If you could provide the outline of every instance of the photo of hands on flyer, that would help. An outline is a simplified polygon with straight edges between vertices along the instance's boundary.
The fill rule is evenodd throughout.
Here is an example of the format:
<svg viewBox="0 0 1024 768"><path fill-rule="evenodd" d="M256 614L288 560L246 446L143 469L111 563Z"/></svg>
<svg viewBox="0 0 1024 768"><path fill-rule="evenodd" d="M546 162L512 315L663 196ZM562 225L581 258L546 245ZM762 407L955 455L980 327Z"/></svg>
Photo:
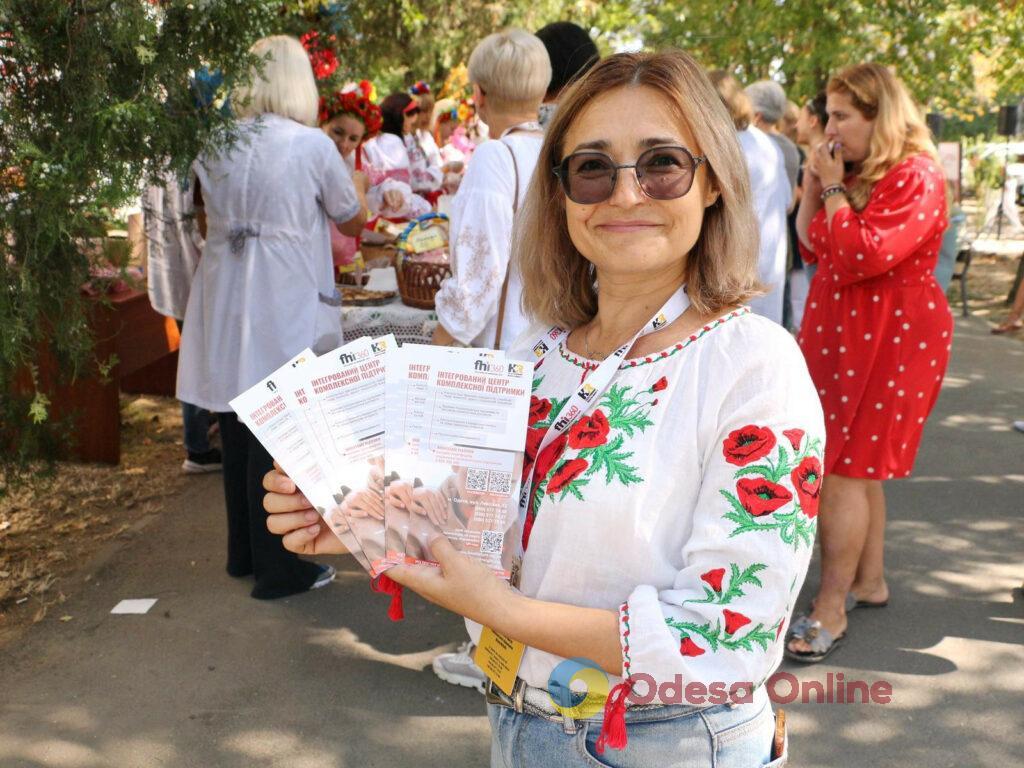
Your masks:
<svg viewBox="0 0 1024 768"><path fill-rule="evenodd" d="M230 402L232 407L372 578L398 563L431 563L430 543L443 535L459 550L482 561L502 578L509 578L519 536L518 506L533 370L532 362L507 359L500 351L397 344L392 335L372 339L364 337L318 357L307 349Z"/></svg>

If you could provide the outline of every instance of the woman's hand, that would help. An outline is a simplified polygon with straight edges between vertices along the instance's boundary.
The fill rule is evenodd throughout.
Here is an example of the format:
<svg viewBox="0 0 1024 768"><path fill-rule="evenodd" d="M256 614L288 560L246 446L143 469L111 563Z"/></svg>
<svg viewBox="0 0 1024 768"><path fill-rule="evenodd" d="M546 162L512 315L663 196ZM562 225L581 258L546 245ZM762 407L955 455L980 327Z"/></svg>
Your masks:
<svg viewBox="0 0 1024 768"><path fill-rule="evenodd" d="M320 516L307 499L298 490L294 483L275 463L275 468L265 475L263 485L268 492L264 498L264 508L268 512L267 527L271 533L283 536L282 543L287 550L302 555L345 554L349 551L322 520Z"/></svg>
<svg viewBox="0 0 1024 768"><path fill-rule="evenodd" d="M832 186L842 184L845 173L842 146L834 143L835 151L830 151L828 142L823 142L816 146L812 154L813 167L823 189Z"/></svg>
<svg viewBox="0 0 1024 768"><path fill-rule="evenodd" d="M405 196L400 190L394 189L386 190L382 195L382 199L383 209L389 211L397 212L405 207Z"/></svg>
<svg viewBox="0 0 1024 768"><path fill-rule="evenodd" d="M516 596L507 583L496 576L486 565L461 553L443 536L437 536L429 545L430 554L440 567L425 565L402 565L391 568L386 572L394 581L414 591L429 601L455 613L490 627L501 626L508 616L508 609Z"/></svg>

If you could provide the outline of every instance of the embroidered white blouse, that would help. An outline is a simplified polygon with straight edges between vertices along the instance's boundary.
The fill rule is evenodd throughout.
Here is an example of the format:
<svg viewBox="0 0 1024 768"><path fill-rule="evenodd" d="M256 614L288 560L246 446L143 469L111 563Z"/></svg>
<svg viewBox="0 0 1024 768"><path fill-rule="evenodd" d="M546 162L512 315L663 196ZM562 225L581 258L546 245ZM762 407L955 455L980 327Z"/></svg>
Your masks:
<svg viewBox="0 0 1024 768"><path fill-rule="evenodd" d="M231 412L229 401L308 346L323 352L341 343L340 301L334 283L328 219L343 223L358 214L360 206L354 184L333 142L321 131L270 113L239 122L245 136L226 154L201 156L192 166L200 184L208 222L207 241L192 286L185 316L177 378L177 399L217 412Z"/></svg>
<svg viewBox="0 0 1024 768"><path fill-rule="evenodd" d="M513 219L513 200L516 178L510 148L514 154L519 181L519 206L524 201L529 180L534 171L542 143L541 134L517 131L509 133L499 141L488 141L477 147L470 160L465 175L451 204L450 241L450 256L453 275L443 282L435 298L436 311L441 325L455 338L462 343L480 347L494 347L501 288L509 265ZM520 307L522 284L517 270L511 269L499 348L505 348L529 325Z"/></svg>
<svg viewBox="0 0 1024 768"><path fill-rule="evenodd" d="M619 612L623 677L631 677L640 695L648 690L635 676L648 675L660 685L681 675L685 682L761 684L779 666L786 625L806 573L815 535L824 435L822 412L802 355L790 334L745 307L710 324L686 340L650 357L625 361L595 407L536 459L535 496L523 540L527 543L520 588L525 595L539 599ZM597 363L578 358L561 346L542 361L535 374L526 463L573 390ZM531 686L547 688L550 674L563 658L528 647L518 674ZM529 347L544 329L531 329L509 352L529 359ZM467 622L474 640L478 640L478 625Z"/></svg>
<svg viewBox="0 0 1024 768"><path fill-rule="evenodd" d="M415 134L407 134L404 138L406 148L410 158L411 178L411 185L414 191L421 193L429 193L440 189L443 180L442 161L441 154L433 137L429 131L417 130Z"/></svg>

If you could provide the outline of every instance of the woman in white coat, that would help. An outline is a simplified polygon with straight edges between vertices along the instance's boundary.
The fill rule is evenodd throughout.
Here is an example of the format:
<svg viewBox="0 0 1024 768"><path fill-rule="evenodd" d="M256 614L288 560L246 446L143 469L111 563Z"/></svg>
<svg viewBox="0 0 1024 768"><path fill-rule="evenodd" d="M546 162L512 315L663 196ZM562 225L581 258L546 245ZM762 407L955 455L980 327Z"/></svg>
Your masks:
<svg viewBox="0 0 1024 768"><path fill-rule="evenodd" d="M266 532L260 479L273 466L271 457L230 409L229 401L308 346L323 352L341 343L340 298L334 288L328 218L338 223L343 234L357 235L365 222L365 178L355 183L332 141L316 127L318 97L311 67L301 44L291 37L275 36L256 42L251 52L265 59L261 72L233 99L242 137L230 150L202 155L194 164L201 229L205 227L206 245L189 298L182 337L177 386L177 398L218 413L223 446L224 482L228 521L227 572L234 577L255 576L252 597L271 600L329 583L334 569L300 560Z"/></svg>

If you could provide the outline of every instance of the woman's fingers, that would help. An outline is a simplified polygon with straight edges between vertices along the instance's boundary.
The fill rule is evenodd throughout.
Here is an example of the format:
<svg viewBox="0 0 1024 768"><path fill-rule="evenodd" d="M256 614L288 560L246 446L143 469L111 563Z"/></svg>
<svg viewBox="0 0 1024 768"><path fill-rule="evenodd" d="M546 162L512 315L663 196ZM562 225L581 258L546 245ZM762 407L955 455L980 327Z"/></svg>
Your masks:
<svg viewBox="0 0 1024 768"><path fill-rule="evenodd" d="M267 527L270 532L276 535L285 535L298 530L319 524L320 516L313 510L308 510L303 512L285 512L268 515L267 520Z"/></svg>
<svg viewBox="0 0 1024 768"><path fill-rule="evenodd" d="M314 543L321 531L321 524L316 524L292 532L285 535L282 539L283 546L288 550L297 554L316 554Z"/></svg>
<svg viewBox="0 0 1024 768"><path fill-rule="evenodd" d="M275 461L275 469L271 470L264 476L263 483L263 488L269 492L284 494L295 493L297 489L294 482L286 474L281 471Z"/></svg>
<svg viewBox="0 0 1024 768"><path fill-rule="evenodd" d="M263 506L265 510L272 515L281 513L312 509L312 504L300 493L283 494L270 492L264 496Z"/></svg>

